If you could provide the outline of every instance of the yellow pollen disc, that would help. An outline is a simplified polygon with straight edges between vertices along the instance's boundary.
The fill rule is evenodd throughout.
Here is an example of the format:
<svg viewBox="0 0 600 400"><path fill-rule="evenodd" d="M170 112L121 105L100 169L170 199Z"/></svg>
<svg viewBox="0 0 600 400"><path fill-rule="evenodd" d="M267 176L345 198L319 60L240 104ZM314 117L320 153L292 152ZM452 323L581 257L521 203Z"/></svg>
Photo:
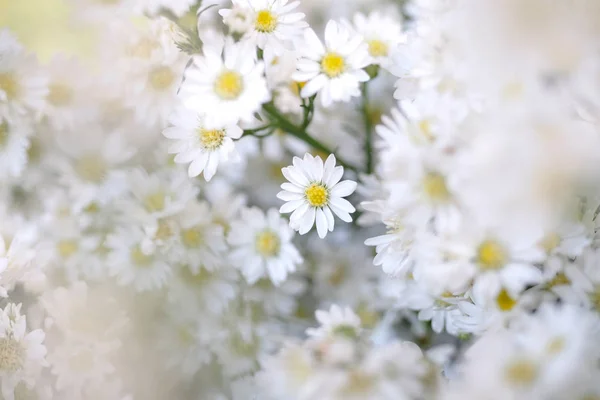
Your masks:
<svg viewBox="0 0 600 400"><path fill-rule="evenodd" d="M502 268L506 263L508 259L507 253L503 246L497 242L492 240L486 240L478 247L476 260L480 268L484 270L494 270Z"/></svg>
<svg viewBox="0 0 600 400"><path fill-rule="evenodd" d="M77 252L78 248L78 245L76 241L72 240L63 240L65 241L61 241L57 244L57 248L58 252L62 258L68 258Z"/></svg>
<svg viewBox="0 0 600 400"><path fill-rule="evenodd" d="M371 56L374 57L384 57L388 55L388 48L387 44L380 40L374 39L376 40L371 40L367 42L368 46L368 50Z"/></svg>
<svg viewBox="0 0 600 400"><path fill-rule="evenodd" d="M563 337L556 337L550 341L546 346L546 350L548 354L555 355L561 352L564 348L566 344L565 342L565 338Z"/></svg>
<svg viewBox="0 0 600 400"><path fill-rule="evenodd" d="M276 29L278 21L277 20L277 16L272 13L271 11L267 10L259 10L256 16L255 25L255 29L260 32L265 33L271 33Z"/></svg>
<svg viewBox="0 0 600 400"><path fill-rule="evenodd" d="M150 265L152 260L152 257L143 253L139 246L136 246L131 250L130 255L130 259L133 264L139 267L144 267Z"/></svg>
<svg viewBox="0 0 600 400"><path fill-rule="evenodd" d="M9 127L7 122L3 122L0 126L0 147L3 147L8 142L9 134Z"/></svg>
<svg viewBox="0 0 600 400"><path fill-rule="evenodd" d="M164 66L155 68L149 75L149 80L150 86L154 89L158 91L163 91L169 89L175 81L175 75L171 69Z"/></svg>
<svg viewBox="0 0 600 400"><path fill-rule="evenodd" d="M345 68L345 62L344 58L340 55L332 52L328 52L321 60L321 69L328 77L333 78L340 76L344 72Z"/></svg>
<svg viewBox="0 0 600 400"><path fill-rule="evenodd" d="M19 370L23 367L23 363L25 356L25 350L21 344L11 337L0 338L0 372L13 373Z"/></svg>
<svg viewBox="0 0 600 400"><path fill-rule="evenodd" d="M279 237L272 231L267 230L262 232L257 235L255 244L257 252L264 257L273 257L279 254L280 249L281 245Z"/></svg>
<svg viewBox="0 0 600 400"><path fill-rule="evenodd" d="M547 283L547 287L550 288L561 285L569 285L571 282L569 278L563 273L559 271L552 280Z"/></svg>
<svg viewBox="0 0 600 400"><path fill-rule="evenodd" d="M184 245L190 248L198 247L202 245L203 241L203 236L202 232L198 229L190 228L192 229L183 230L181 234L182 241Z"/></svg>
<svg viewBox="0 0 600 400"><path fill-rule="evenodd" d="M552 251L560 245L561 239L559 235L555 233L551 233L549 234L548 234L541 240L539 244L547 253L551 253Z"/></svg>
<svg viewBox="0 0 600 400"><path fill-rule="evenodd" d="M57 83L49 85L49 91L47 99L49 103L55 106L64 106L70 104L73 96L73 92L71 88L64 84Z"/></svg>
<svg viewBox="0 0 600 400"><path fill-rule="evenodd" d="M496 299L496 304L497 302L498 308L502 311L509 311L513 309L517 302L516 300L512 299L508 293L505 289L502 289L498 295Z"/></svg>
<svg viewBox="0 0 600 400"><path fill-rule="evenodd" d="M417 127L419 132L426 140L430 141L434 141L435 137L433 133L432 122L432 121L428 119L424 119L419 122L418 121Z"/></svg>
<svg viewBox="0 0 600 400"><path fill-rule="evenodd" d="M224 141L225 133L223 130L208 130L201 128L198 131L200 142L203 148L210 151L213 151L221 147Z"/></svg>
<svg viewBox="0 0 600 400"><path fill-rule="evenodd" d="M437 201L444 201L450 199L450 193L447 188L444 176L440 174L434 172L430 172L425 175L422 182L425 193L430 200Z"/></svg>
<svg viewBox="0 0 600 400"><path fill-rule="evenodd" d="M292 81L291 83L290 81L289 87L291 91L294 95L298 97L300 96L300 92L304 86L305 86L306 82L300 82Z"/></svg>
<svg viewBox="0 0 600 400"><path fill-rule="evenodd" d="M2 73L0 76L0 90L4 92L9 100L15 99L19 93L19 84L15 76L11 73Z"/></svg>
<svg viewBox="0 0 600 400"><path fill-rule="evenodd" d="M134 57L138 58L147 59L151 56L154 50L158 48L158 43L150 38L143 38L135 45L130 47L127 52L128 55Z"/></svg>
<svg viewBox="0 0 600 400"><path fill-rule="evenodd" d="M243 81L242 76L238 73L234 71L223 71L217 78L214 85L214 90L216 94L220 97L225 100L233 100L239 97L243 90Z"/></svg>
<svg viewBox="0 0 600 400"><path fill-rule="evenodd" d="M75 165L75 170L79 175L83 179L88 181L98 183L102 181L106 173L107 167L103 159L97 156L93 155L88 155L90 156L85 156L78 160Z"/></svg>
<svg viewBox="0 0 600 400"><path fill-rule="evenodd" d="M593 292L589 294L589 298L592 306L598 311L600 311L600 286L596 286Z"/></svg>
<svg viewBox="0 0 600 400"><path fill-rule="evenodd" d="M305 191L305 195L308 202L311 206L316 207L322 207L326 205L328 201L328 192L325 186L321 184L313 183Z"/></svg>
<svg viewBox="0 0 600 400"><path fill-rule="evenodd" d="M532 361L523 359L521 360L516 360L507 365L505 371L505 377L508 382L516 386L530 386L534 382L538 375L538 368Z"/></svg>
<svg viewBox="0 0 600 400"><path fill-rule="evenodd" d="M143 203L145 209L149 212L155 212L162 211L165 206L165 193L161 191L148 195L144 198Z"/></svg>

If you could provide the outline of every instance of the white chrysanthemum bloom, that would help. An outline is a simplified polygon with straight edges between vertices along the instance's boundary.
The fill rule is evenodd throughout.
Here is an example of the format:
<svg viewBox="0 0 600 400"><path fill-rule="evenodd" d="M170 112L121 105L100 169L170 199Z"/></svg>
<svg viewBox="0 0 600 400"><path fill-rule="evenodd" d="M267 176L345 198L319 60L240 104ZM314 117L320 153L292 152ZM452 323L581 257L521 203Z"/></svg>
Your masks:
<svg viewBox="0 0 600 400"><path fill-rule="evenodd" d="M35 376L45 364L46 348L43 343L45 336L44 332L40 329L27 332L27 318L20 313L21 304L17 305L9 303L0 312L0 382L3 399L15 400L15 389L19 383L23 382L31 387L35 381Z"/></svg>
<svg viewBox="0 0 600 400"><path fill-rule="evenodd" d="M31 144L30 138L32 133L32 130L28 123L21 118L12 118L10 122L0 116L0 172L0 176L11 178L19 177L22 173L28 161L28 156L27 152Z"/></svg>
<svg viewBox="0 0 600 400"><path fill-rule="evenodd" d="M206 181L210 181L214 175L220 162L235 161L240 157L235 150L234 139L239 139L243 132L241 128L234 124L224 125L210 125L206 123L206 119L203 115L183 107L179 107L170 120L171 127L167 128L162 132L164 136L178 141L169 147L169 153L176 154L174 162L184 164L189 163L188 173L189 177L195 177L202 173Z"/></svg>
<svg viewBox="0 0 600 400"><path fill-rule="evenodd" d="M292 12L300 5L300 1L293 1L288 4L289 0L233 0L233 9L223 9L218 12L225 20L234 12L236 7L242 7L246 6L250 8L252 23L251 28L246 31L243 38L264 51L264 58L269 63L275 56L279 56L286 49L290 50L295 41L302 36L303 30L309 26L304 20L304 13Z"/></svg>
<svg viewBox="0 0 600 400"><path fill-rule="evenodd" d="M110 251L107 262L111 277L114 276L119 284L125 286L131 286L140 292L159 289L165 286L172 274L172 269L169 263L165 260L165 256L157 251L150 253L146 252L142 247L142 242L145 236L143 231L134 227L118 227L115 232L108 235L104 244Z"/></svg>
<svg viewBox="0 0 600 400"><path fill-rule="evenodd" d="M306 330L307 335L317 338L321 338L336 335L340 335L345 337L354 338L358 337L361 330L361 321L359 316L355 314L353 310L348 307L342 308L337 305L332 305L328 311L321 310L317 310L315 314L317 320L320 324L320 328L310 328Z"/></svg>
<svg viewBox="0 0 600 400"><path fill-rule="evenodd" d="M8 291L12 291L17 283L26 283L29 278L36 278L36 271L33 271L34 267L32 264L35 254L27 234L25 231L16 233L12 238L5 235L0 235L0 297L8 297Z"/></svg>
<svg viewBox="0 0 600 400"><path fill-rule="evenodd" d="M203 202L191 201L174 219L177 225L177 229L176 233L179 238L179 245L171 249L171 255L178 262L182 264L188 265L191 271L196 274L203 268L213 271L221 266L225 257L225 253L228 248L224 235L224 230L223 226L214 222L212 216L211 210L207 202Z"/></svg>
<svg viewBox="0 0 600 400"><path fill-rule="evenodd" d="M42 74L35 57L27 53L8 30L3 28L0 32L0 117L10 120L28 112L36 113L43 109L48 91L47 84L47 78Z"/></svg>
<svg viewBox="0 0 600 400"><path fill-rule="evenodd" d="M238 3L233 4L231 9L224 9L219 11L223 18L223 22L228 28L231 34L243 35L250 31L254 26L254 16L252 8L248 7L247 3Z"/></svg>
<svg viewBox="0 0 600 400"><path fill-rule="evenodd" d="M349 214L356 211L352 204L343 198L352 194L357 187L357 183L350 180L340 181L344 171L342 166L335 166L336 162L335 156L331 154L324 164L320 156L314 157L307 153L304 158L294 157L293 165L282 169L283 174L289 182L281 184L282 191L277 194L278 198L287 202L280 209L281 213L292 213L290 219L290 226L302 235L306 233L316 224L319 237L324 238L328 231L334 231L334 218L332 212L345 222L353 222Z"/></svg>
<svg viewBox="0 0 600 400"><path fill-rule="evenodd" d="M194 57L194 63L186 70L184 82L179 93L180 97L188 108L206 114L206 123L219 125L236 124L239 120L251 121L255 112L259 110L262 104L270 100L270 96L264 76L264 63L256 61L255 48L247 43L234 43L231 38L225 39L213 33L204 38L203 56Z"/></svg>
<svg viewBox="0 0 600 400"><path fill-rule="evenodd" d="M305 40L304 46L299 49L301 56L297 66L298 70L294 75L294 80L307 83L301 90L301 96L307 98L319 92L322 105L327 108L334 102L339 101L348 102L351 98L360 96L360 83L369 81L369 75L363 69L371 63L367 45L363 42L362 38L334 21L329 21L325 30L325 46L319 39L313 29L306 29L304 34Z"/></svg>
<svg viewBox="0 0 600 400"><path fill-rule="evenodd" d="M267 275L274 284L278 285L285 281L288 274L296 270L296 266L302 262L302 257L291 241L294 233L276 209L270 209L265 213L256 207L242 210L240 219L232 222L228 237L228 242L233 248L230 254L230 261L240 269L249 284L253 284Z"/></svg>
<svg viewBox="0 0 600 400"><path fill-rule="evenodd" d="M393 16L385 15L378 11L374 11L367 15L360 13L355 14L353 21L353 28L361 35L368 46L368 50L369 54L373 60L373 63L385 67L390 64L390 57L395 51L397 47L403 40L402 25L401 21Z"/></svg>
<svg viewBox="0 0 600 400"><path fill-rule="evenodd" d="M58 55L53 58L48 66L48 92L43 113L45 120L54 128L58 130L73 129L92 122L98 111L92 102L90 94L96 92L92 85L92 72L83 65L76 59Z"/></svg>

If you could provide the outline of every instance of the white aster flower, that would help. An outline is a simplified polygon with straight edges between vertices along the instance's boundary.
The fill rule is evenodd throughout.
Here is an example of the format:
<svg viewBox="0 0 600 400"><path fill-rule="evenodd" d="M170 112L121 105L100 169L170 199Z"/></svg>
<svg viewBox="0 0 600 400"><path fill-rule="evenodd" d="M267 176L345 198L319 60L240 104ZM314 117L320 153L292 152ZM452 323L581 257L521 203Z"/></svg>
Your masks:
<svg viewBox="0 0 600 400"><path fill-rule="evenodd" d="M5 400L15 400L15 389L21 381L31 385L35 382L35 375L45 363L46 348L43 343L45 335L41 328L27 333L27 318L20 313L21 304L17 305L9 302L4 309L0 310L0 381L2 396Z"/></svg>
<svg viewBox="0 0 600 400"><path fill-rule="evenodd" d="M259 110L261 105L269 100L270 96L264 76L264 63L255 61L255 48L245 43L234 43L230 37L226 40L214 34L204 39L203 55L194 58L194 62L185 73L185 79L179 94L185 105L189 108L205 114L207 124L235 124L240 120L249 121L253 120L253 114Z"/></svg>
<svg viewBox="0 0 600 400"><path fill-rule="evenodd" d="M302 257L291 241L293 233L276 209L269 209L266 214L256 207L242 210L240 220L232 222L228 238L228 243L234 247L230 255L233 264L240 268L248 283L253 284L264 276L268 276L274 285L278 285L286 280L288 273L294 272L298 264L302 262Z"/></svg>
<svg viewBox="0 0 600 400"><path fill-rule="evenodd" d="M367 15L358 12L353 19L354 29L361 35L368 46L368 51L373 60L374 64L385 66L389 64L391 55L403 40L402 26L401 21L389 15L382 15L381 12L375 11Z"/></svg>
<svg viewBox="0 0 600 400"><path fill-rule="evenodd" d="M298 70L294 75L294 79L299 82L307 82L301 91L301 96L307 98L319 92L323 107L329 107L333 102L340 101L347 102L353 97L360 96L360 83L368 81L370 76L362 69L370 64L371 60L369 56L367 46L359 35L354 34L348 29L339 25L334 21L329 21L325 30L325 47L312 29L305 30L305 45L300 50L301 57L297 65Z"/></svg>
<svg viewBox="0 0 600 400"><path fill-rule="evenodd" d="M238 159L233 140L241 138L243 131L236 124L222 125L211 125L206 123L206 118L202 115L181 106L170 119L171 126L162 132L166 138L178 140L169 147L169 153L175 153L175 163L189 164L188 173L190 177L195 177L204 171L204 178L209 182L216 172L219 163Z"/></svg>
<svg viewBox="0 0 600 400"><path fill-rule="evenodd" d="M15 178L20 176L27 165L28 157L27 152L30 147L31 143L30 139L32 130L28 123L21 118L13 118L11 123L0 115L0 171L2 171L0 174L4 179L9 178Z"/></svg>
<svg viewBox="0 0 600 400"><path fill-rule="evenodd" d="M321 310L317 310L315 314L317 320L320 324L320 328L309 328L306 332L310 337L321 338L336 335L353 338L357 337L361 329L361 321L359 316L357 315L348 307L343 308L337 305L332 305L328 311Z"/></svg>
<svg viewBox="0 0 600 400"><path fill-rule="evenodd" d="M300 5L300 1L293 1L288 4L289 0L233 0L233 9L223 9L218 12L226 20L236 11L236 7L248 6L251 11L250 15L252 23L251 27L245 33L243 39L248 41L263 50L265 60L270 61L276 56L280 55L286 49L291 49L291 46L296 39L302 36L303 30L309 26L304 20L304 13L292 12Z"/></svg>
<svg viewBox="0 0 600 400"><path fill-rule="evenodd" d="M336 160L333 154L329 156L324 164L320 156L314 157L307 153L303 159L294 156L293 165L282 169L282 173L289 181L281 185L282 191L277 194L278 198L287 202L280 209L281 213L292 213L290 217L290 226L302 235L307 233L316 222L317 230L319 237L324 238L328 231L334 231L334 220L332 212L345 222L351 222L352 218L348 214L356 211L352 204L343 198L353 193L357 187L357 183L350 180L340 181L343 174L343 167L335 166Z"/></svg>
<svg viewBox="0 0 600 400"><path fill-rule="evenodd" d="M13 37L7 29L2 29L0 33L0 116L10 120L15 117L30 112L39 112L44 106L46 96L48 92L47 79L41 72L34 55L28 54L25 50Z"/></svg>

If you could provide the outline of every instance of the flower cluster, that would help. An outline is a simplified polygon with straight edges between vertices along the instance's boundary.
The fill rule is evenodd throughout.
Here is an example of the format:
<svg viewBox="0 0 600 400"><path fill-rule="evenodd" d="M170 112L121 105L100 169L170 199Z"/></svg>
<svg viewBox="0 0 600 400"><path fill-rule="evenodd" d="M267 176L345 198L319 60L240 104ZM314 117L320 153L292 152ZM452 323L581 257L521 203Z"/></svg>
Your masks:
<svg viewBox="0 0 600 400"><path fill-rule="evenodd" d="M542 0L108 0L70 0L64 26L91 39L86 54L56 52L47 59L25 45L14 29L0 29L0 399L112 400L116 399L299 400L599 399L600 395L600 174L600 52L600 4L582 0L561 3Z"/></svg>

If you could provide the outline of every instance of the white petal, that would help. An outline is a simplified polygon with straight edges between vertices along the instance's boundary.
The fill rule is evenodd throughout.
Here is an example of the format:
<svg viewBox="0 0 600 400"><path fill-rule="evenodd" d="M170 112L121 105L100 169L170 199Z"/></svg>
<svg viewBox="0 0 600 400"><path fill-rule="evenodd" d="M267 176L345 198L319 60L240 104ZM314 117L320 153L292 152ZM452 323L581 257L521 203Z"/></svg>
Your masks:
<svg viewBox="0 0 600 400"><path fill-rule="evenodd" d="M322 209L317 209L316 212L316 223L318 235L320 238L324 238L327 234L328 228L328 222L326 217Z"/></svg>
<svg viewBox="0 0 600 400"><path fill-rule="evenodd" d="M338 197L344 197L348 196L354 192L356 190L357 184L356 182L349 180L348 180L340 182L331 189L331 194Z"/></svg>

